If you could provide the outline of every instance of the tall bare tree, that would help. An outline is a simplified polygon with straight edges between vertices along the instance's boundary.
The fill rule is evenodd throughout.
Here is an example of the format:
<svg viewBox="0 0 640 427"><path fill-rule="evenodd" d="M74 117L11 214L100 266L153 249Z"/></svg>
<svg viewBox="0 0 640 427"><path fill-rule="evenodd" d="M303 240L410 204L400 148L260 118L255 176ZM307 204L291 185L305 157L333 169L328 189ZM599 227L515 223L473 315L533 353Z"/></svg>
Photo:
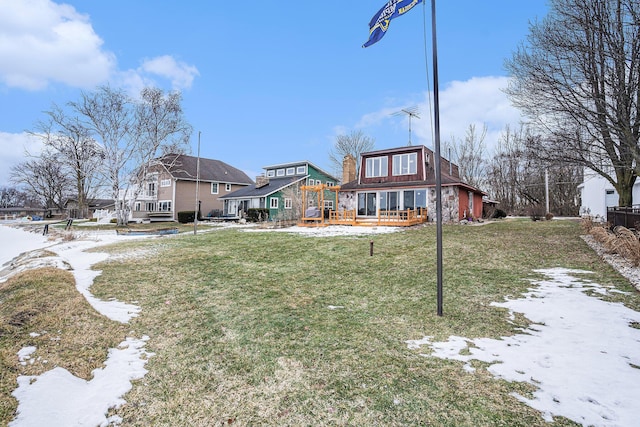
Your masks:
<svg viewBox="0 0 640 427"><path fill-rule="evenodd" d="M477 188L482 189L486 181L486 147L485 140L487 132L487 128L486 123L478 134L475 124L470 124L466 131L465 137L453 145L453 151L459 170L461 180L466 183Z"/></svg>
<svg viewBox="0 0 640 427"><path fill-rule="evenodd" d="M542 159L562 159L573 164L588 167L606 178L619 193L619 206L630 206L632 202L632 189L640 169L640 116L638 112L640 97L640 2L636 0L549 0L550 10L548 16L541 21L531 24L527 44L520 47L506 65L513 78L507 91L515 105L526 114L545 136L535 150Z"/></svg>
<svg viewBox="0 0 640 427"><path fill-rule="evenodd" d="M36 200L43 209L56 209L63 210L66 201L70 194L68 190L73 185L62 164L55 153L45 151L36 157L33 157L11 168L10 177L11 182L22 186L29 195L32 200Z"/></svg>
<svg viewBox="0 0 640 427"><path fill-rule="evenodd" d="M29 132L42 140L43 144L47 150L54 152L63 169L71 178L75 185L75 189L80 216L85 218L88 214L88 204L90 199L95 197L98 189L100 172L102 167L103 157L103 150L91 136L90 131L77 117L69 116L59 107L54 105L51 111L46 112L49 120L38 122L37 131Z"/></svg>
<svg viewBox="0 0 640 427"><path fill-rule="evenodd" d="M82 116L83 124L89 128L103 150L105 179L110 183L112 197L115 201L118 224L125 224L128 219L129 211L140 190L140 184L144 178L146 167L155 159L180 146L185 147L192 129L185 121L180 103L181 95L174 93L165 96L160 89L147 88L142 91L140 100L133 100L121 90L103 86L94 92L82 93L80 102L71 102L70 106Z"/></svg>
<svg viewBox="0 0 640 427"><path fill-rule="evenodd" d="M366 135L360 130L357 131L352 131L346 135L338 135L334 144L329 153L329 159L333 169L338 177L342 176L343 164L343 160L346 155L352 155L356 161L356 171L359 167L359 157L361 153L372 151L375 145L375 140Z"/></svg>
<svg viewBox="0 0 640 427"><path fill-rule="evenodd" d="M499 202L499 208L510 214L518 212L522 207L521 198L518 191L523 173L522 157L524 152L524 140L526 137L526 130L522 127L514 131L510 126L506 126L498 140L493 158L489 162L487 168L487 188L493 198Z"/></svg>

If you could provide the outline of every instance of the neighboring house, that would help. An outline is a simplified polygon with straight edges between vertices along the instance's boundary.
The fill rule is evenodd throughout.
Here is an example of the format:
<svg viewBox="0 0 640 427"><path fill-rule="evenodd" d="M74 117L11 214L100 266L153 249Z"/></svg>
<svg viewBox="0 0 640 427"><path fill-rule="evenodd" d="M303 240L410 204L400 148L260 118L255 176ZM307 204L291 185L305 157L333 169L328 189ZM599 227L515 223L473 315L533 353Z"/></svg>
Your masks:
<svg viewBox="0 0 640 427"><path fill-rule="evenodd" d="M141 190L136 198L131 215L133 220L147 219L154 220L177 220L177 213L183 211L191 211L198 210L202 217L222 215L223 205L222 197L240 189L252 185L253 181L242 171L219 160L183 155L169 154L155 161L150 167ZM196 200L196 187L198 195Z"/></svg>
<svg viewBox="0 0 640 427"><path fill-rule="evenodd" d="M585 168L584 173L584 181L578 186L581 196L580 214L589 216L599 219L606 220L607 216L607 208L618 206L619 195L611 183L603 177L590 169ZM640 182L636 182L633 188L632 196L635 203L640 202Z"/></svg>
<svg viewBox="0 0 640 427"><path fill-rule="evenodd" d="M369 152L361 154L359 171L356 177L354 166L342 168L353 173L349 176L345 173L338 197L338 210L350 211L355 210L358 220L374 219L378 217L380 212L415 210L426 207L430 221L435 220L436 206L436 183L434 165L434 153L426 146L403 146L402 147ZM469 218L482 218L484 192L460 181L458 166L445 159L441 159L441 194L443 222L455 222ZM346 157L344 162L353 162L354 158Z"/></svg>
<svg viewBox="0 0 640 427"><path fill-rule="evenodd" d="M221 197L224 202L224 209L223 213L225 217L239 218L251 208L264 208L269 209L269 218L295 219L297 215L296 210L296 205L299 201L300 195L300 187L306 185L316 185L323 184L331 187L336 185L338 180L309 161L300 161L263 167L266 173L256 178L256 183ZM328 191L324 200L324 209L335 209L336 201L335 193Z"/></svg>
<svg viewBox="0 0 640 427"><path fill-rule="evenodd" d="M95 216L96 212L113 211L114 209L115 203L113 199L90 199L88 202L88 208L86 213L88 218L91 218ZM70 198L65 202L66 217L71 218L83 218L84 216L78 204L77 198Z"/></svg>

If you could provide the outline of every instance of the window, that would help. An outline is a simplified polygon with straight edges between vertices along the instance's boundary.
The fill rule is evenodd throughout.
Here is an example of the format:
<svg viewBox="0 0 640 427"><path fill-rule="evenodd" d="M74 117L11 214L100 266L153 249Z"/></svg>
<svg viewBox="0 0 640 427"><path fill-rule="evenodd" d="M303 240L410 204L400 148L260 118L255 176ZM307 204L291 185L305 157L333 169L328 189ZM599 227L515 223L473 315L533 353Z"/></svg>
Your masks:
<svg viewBox="0 0 640 427"><path fill-rule="evenodd" d="M306 172L306 166L298 166L296 172L296 174L305 174Z"/></svg>
<svg viewBox="0 0 640 427"><path fill-rule="evenodd" d="M225 184L225 190L226 192L230 192L232 188L232 185L230 183L226 183L228 184Z"/></svg>
<svg viewBox="0 0 640 427"><path fill-rule="evenodd" d="M267 177L275 177L275 170L268 170L267 173Z"/></svg>
<svg viewBox="0 0 640 427"><path fill-rule="evenodd" d="M219 192L219 184L215 182L212 182L211 185L211 194L218 194Z"/></svg>
<svg viewBox="0 0 640 427"><path fill-rule="evenodd" d="M410 153L406 154L393 155L393 168L392 173L394 176L405 175L411 175L417 173L417 153Z"/></svg>
<svg viewBox="0 0 640 427"><path fill-rule="evenodd" d="M137 212L141 211L141 202L136 202L134 208L135 211Z"/></svg>
<svg viewBox="0 0 640 427"><path fill-rule="evenodd" d="M326 185L329 187L333 187L335 184L334 182L328 181L327 181Z"/></svg>
<svg viewBox="0 0 640 427"><path fill-rule="evenodd" d="M411 210L415 209L415 194L413 190L405 190L403 193L404 210L413 209Z"/></svg>
<svg viewBox="0 0 640 427"><path fill-rule="evenodd" d="M284 201L284 208L287 209L292 209L292 198L285 198Z"/></svg>
<svg viewBox="0 0 640 427"><path fill-rule="evenodd" d="M276 197L272 197L270 200L270 208L273 209L278 209L278 200L280 200Z"/></svg>
<svg viewBox="0 0 640 427"><path fill-rule="evenodd" d="M372 192L373 193L358 193L358 215L365 216L374 216L377 214L376 207L376 193Z"/></svg>
<svg viewBox="0 0 640 427"><path fill-rule="evenodd" d="M474 206L473 199L474 194L472 191L468 191L469 205L470 206L468 206L471 213L473 213Z"/></svg>
<svg viewBox="0 0 640 427"><path fill-rule="evenodd" d="M163 179L162 181L161 179L160 186L163 187L170 187L171 185L171 180L169 179Z"/></svg>
<svg viewBox="0 0 640 427"><path fill-rule="evenodd" d="M324 209L334 210L334 204L333 200L325 200L324 203Z"/></svg>
<svg viewBox="0 0 640 427"><path fill-rule="evenodd" d="M384 157L375 157L366 159L366 166L365 177L369 178L372 177L386 177L388 174L388 159L385 155Z"/></svg>
<svg viewBox="0 0 640 427"><path fill-rule="evenodd" d="M315 183L314 179L309 179L308 181L308 185L312 186L316 184Z"/></svg>
<svg viewBox="0 0 640 427"><path fill-rule="evenodd" d="M285 169L279 169L276 171L276 175L277 177L281 177L285 176Z"/></svg>
<svg viewBox="0 0 640 427"><path fill-rule="evenodd" d="M146 211L151 212L155 211L155 203L153 202L147 202L146 205Z"/></svg>
<svg viewBox="0 0 640 427"><path fill-rule="evenodd" d="M158 211L165 212L170 212L171 210L171 201L169 200L167 201L159 201L158 204Z"/></svg>
<svg viewBox="0 0 640 427"><path fill-rule="evenodd" d="M295 167L290 167L286 169L286 174L287 176L291 176L295 174Z"/></svg>
<svg viewBox="0 0 640 427"><path fill-rule="evenodd" d="M418 189L420 190L415 190L415 207L418 208L423 208L427 207L426 190L424 189Z"/></svg>
<svg viewBox="0 0 640 427"><path fill-rule="evenodd" d="M151 197L155 197L156 195L156 183L154 182L150 182L148 183L147 184L147 192L146 196Z"/></svg>
<svg viewBox="0 0 640 427"><path fill-rule="evenodd" d="M399 210L399 199L397 190L392 192L380 192L380 209L383 210L394 211Z"/></svg>

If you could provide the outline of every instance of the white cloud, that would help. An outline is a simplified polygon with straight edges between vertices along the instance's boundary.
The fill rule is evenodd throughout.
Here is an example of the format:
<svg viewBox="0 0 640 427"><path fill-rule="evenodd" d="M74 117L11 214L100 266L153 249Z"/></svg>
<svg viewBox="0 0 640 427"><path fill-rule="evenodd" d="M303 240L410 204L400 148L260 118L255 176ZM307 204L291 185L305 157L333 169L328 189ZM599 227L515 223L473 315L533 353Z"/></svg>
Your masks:
<svg viewBox="0 0 640 427"><path fill-rule="evenodd" d="M102 49L103 40L95 33L87 16L79 13L71 6L46 0L0 0L0 58L0 80L7 86L30 90L41 90L54 81L75 87L90 88L107 80L115 66L116 61L113 54Z"/></svg>
<svg viewBox="0 0 640 427"><path fill-rule="evenodd" d="M467 81L452 81L439 91L440 107L440 132L441 148L444 149L453 136L456 140L464 138L469 125L475 124L478 133L486 123L487 131L485 141L488 153L492 152L494 147L506 125L518 126L521 120L520 112L512 106L507 96L503 91L507 86L509 77L475 77ZM394 114L404 108L417 107L421 118L412 117L412 140L416 143L423 144L429 147L433 147L433 127L431 118L435 107L426 101L420 103L409 102L388 107L367 114L361 117L355 127L368 130L372 135L377 134L370 128L391 127L395 128L400 124L406 129L408 122L408 117L402 117L400 121Z"/></svg>
<svg viewBox="0 0 640 427"><path fill-rule="evenodd" d="M10 186L9 179L11 168L26 160L27 154L32 155L37 155L41 153L42 145L38 139L31 135L26 133L12 133L0 132L0 186Z"/></svg>
<svg viewBox="0 0 640 427"><path fill-rule="evenodd" d="M166 55L161 56L145 60L139 70L139 71L160 76L170 80L174 89L183 89L191 87L192 84L195 77L199 75L197 68L180 61L176 61L172 56Z"/></svg>

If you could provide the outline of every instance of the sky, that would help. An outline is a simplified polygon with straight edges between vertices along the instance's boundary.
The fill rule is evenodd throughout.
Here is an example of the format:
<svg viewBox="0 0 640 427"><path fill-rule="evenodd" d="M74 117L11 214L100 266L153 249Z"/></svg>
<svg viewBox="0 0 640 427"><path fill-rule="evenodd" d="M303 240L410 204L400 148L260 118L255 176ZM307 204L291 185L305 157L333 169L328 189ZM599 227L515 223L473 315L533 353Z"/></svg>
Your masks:
<svg viewBox="0 0 640 427"><path fill-rule="evenodd" d="M279 5L274 1L247 0L242 2L123 0L99 1L91 0L0 0L0 187L8 185L9 169L25 159L25 153L38 154L39 144L28 136L54 104L62 107L104 84L137 94L144 85L182 91L185 116L194 129L190 144L191 154L209 158L219 159L247 173L252 180L268 165L306 160L333 174L328 155L337 137L359 130L375 141L375 150L408 145L409 121L405 114L393 114L408 108L416 108L420 117L411 119L411 143L433 147L433 103L428 102L433 84L430 0L392 21L386 35L375 45L363 49L369 33L368 23L385 2L381 0L330 0ZM509 81L503 63L526 38L530 22L543 18L548 11L547 0L438 1L436 14L442 155L447 157L449 140L463 138L470 124L487 127L486 143L490 152L505 125L517 126L521 118L502 91Z"/></svg>
<svg viewBox="0 0 640 427"><path fill-rule="evenodd" d="M545 420L552 421L554 417L564 416L584 426L628 426L637 424L640 414L637 397L640 393L640 330L632 325L640 323L640 314L620 304L604 301L598 297L620 291L610 286L604 286L588 279L590 272L559 267L532 272L531 287L526 294L493 303L494 307L508 310L508 317L515 320L515 313L520 313L532 322L530 326L502 339L453 337L443 342L435 342L428 336L417 339L405 339L406 351L429 357L457 360L468 375L483 375L475 366L484 366L497 379L531 384L537 389L528 397L513 393L509 396L539 411ZM108 417L108 409L126 403L125 396L132 386L131 381L144 377L146 360L155 355L144 350L149 336L128 336L117 348L109 350L103 367L95 369L89 381L74 376L63 368L56 367L36 377L20 376L13 394L18 401L18 414L9 425L15 427L50 425L67 425L90 426L119 424L118 416ZM142 308L113 300L102 302L90 294L90 287L99 271L91 270L91 266L110 257L105 253L87 250L102 245L133 238L112 233L83 231L84 237L66 242L52 242L37 234L29 233L0 224L0 241L19 241L20 245L0 245L0 261L11 260L22 251L46 247L57 255L60 261L47 261L59 266L70 265L76 279L76 287L98 312L113 320L125 323L141 312ZM331 226L320 229L311 238L332 235L383 233L390 232L389 227L349 227ZM47 363L39 358L37 346L27 346L16 353L16 363ZM34 254L32 269L47 260ZM308 232L306 227L291 227L286 232ZM327 310L341 310L344 306L327 306ZM33 331L29 335L36 337L43 331ZM136 256L131 250L127 256Z"/></svg>

